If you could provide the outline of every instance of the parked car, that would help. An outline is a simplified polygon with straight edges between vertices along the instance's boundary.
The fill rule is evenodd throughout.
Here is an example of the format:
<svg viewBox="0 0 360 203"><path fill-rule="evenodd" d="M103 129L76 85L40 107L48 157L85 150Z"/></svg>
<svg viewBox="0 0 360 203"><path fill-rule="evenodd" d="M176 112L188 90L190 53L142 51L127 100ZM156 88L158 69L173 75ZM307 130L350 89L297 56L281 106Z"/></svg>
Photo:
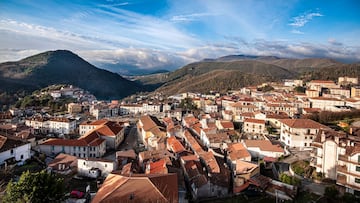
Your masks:
<svg viewBox="0 0 360 203"><path fill-rule="evenodd" d="M71 190L70 197L75 198L79 198L77 199L83 198L85 193L77 190L73 190L72 192Z"/></svg>

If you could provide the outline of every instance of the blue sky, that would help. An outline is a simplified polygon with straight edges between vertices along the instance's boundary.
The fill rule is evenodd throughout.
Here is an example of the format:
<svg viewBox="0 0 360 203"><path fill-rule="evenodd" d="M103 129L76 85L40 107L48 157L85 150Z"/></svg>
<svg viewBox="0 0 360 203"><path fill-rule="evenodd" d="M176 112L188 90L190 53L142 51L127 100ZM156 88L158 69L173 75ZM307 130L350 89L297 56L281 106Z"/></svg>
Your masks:
<svg viewBox="0 0 360 203"><path fill-rule="evenodd" d="M281 57L294 57L298 58L317 57L326 57L348 62L360 62L360 2L356 0L352 1L290 0L286 1L278 0L249 0L227 1L205 0L201 1L193 0L188 1L176 0L171 1L137 0L122 1L114 0L99 1L33 0L22 0L16 1L0 0L0 62L19 59L37 53L48 50L65 49L71 50L87 60L99 66L106 64L126 64L146 69L155 68L176 68L193 61L233 54L264 55L273 55Z"/></svg>

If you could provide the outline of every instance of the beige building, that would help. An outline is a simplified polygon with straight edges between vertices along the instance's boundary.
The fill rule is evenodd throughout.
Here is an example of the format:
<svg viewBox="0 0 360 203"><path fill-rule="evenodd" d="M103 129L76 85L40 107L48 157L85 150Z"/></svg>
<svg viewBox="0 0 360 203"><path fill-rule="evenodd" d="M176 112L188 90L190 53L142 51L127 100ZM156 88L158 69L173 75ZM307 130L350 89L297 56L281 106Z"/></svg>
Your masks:
<svg viewBox="0 0 360 203"><path fill-rule="evenodd" d="M82 105L77 103L69 103L68 106L68 112L72 114L76 113L80 113L82 110Z"/></svg>
<svg viewBox="0 0 360 203"><path fill-rule="evenodd" d="M267 134L267 130L265 126L265 120L255 119L250 118L246 118L244 121L243 126L243 132L247 133L260 134Z"/></svg>
<svg viewBox="0 0 360 203"><path fill-rule="evenodd" d="M338 84L342 85L353 84L358 84L358 78L356 77L350 77L344 76L346 77L339 77L338 80Z"/></svg>
<svg viewBox="0 0 360 203"><path fill-rule="evenodd" d="M360 95L360 86L353 86L355 87L351 87L351 95L352 99L354 97L359 97Z"/></svg>

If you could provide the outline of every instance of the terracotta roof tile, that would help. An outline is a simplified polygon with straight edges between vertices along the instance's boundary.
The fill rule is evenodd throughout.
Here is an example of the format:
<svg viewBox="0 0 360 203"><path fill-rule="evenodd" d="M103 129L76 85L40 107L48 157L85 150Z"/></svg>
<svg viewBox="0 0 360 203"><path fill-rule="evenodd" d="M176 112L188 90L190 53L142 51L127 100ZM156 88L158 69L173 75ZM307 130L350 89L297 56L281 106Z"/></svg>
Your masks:
<svg viewBox="0 0 360 203"><path fill-rule="evenodd" d="M247 148L252 147L256 147L260 148L260 150L264 151L281 152L283 153L284 152L283 148L279 145L274 145L268 140L244 140L245 144Z"/></svg>
<svg viewBox="0 0 360 203"><path fill-rule="evenodd" d="M292 128L309 128L313 129L328 128L328 127L312 120L308 119L279 119L280 122Z"/></svg>
<svg viewBox="0 0 360 203"><path fill-rule="evenodd" d="M236 143L234 144L228 144L228 153L229 157L232 161L240 159L244 159L252 156L250 154L247 150L242 143Z"/></svg>
<svg viewBox="0 0 360 203"><path fill-rule="evenodd" d="M245 124L246 122L249 123L254 123L261 124L265 125L265 121L263 120L258 119L246 118L244 121Z"/></svg>

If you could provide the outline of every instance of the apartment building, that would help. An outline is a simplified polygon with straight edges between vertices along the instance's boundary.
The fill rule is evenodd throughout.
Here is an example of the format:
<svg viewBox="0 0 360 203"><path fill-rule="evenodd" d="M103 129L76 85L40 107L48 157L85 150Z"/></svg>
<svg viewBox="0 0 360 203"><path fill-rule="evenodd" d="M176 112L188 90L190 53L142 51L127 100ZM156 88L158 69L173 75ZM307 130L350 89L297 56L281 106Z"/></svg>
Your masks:
<svg viewBox="0 0 360 203"><path fill-rule="evenodd" d="M250 118L246 118L244 121L243 128L243 132L247 133L260 134L267 134L267 130L265 124L265 120L255 119Z"/></svg>
<svg viewBox="0 0 360 203"><path fill-rule="evenodd" d="M309 119L279 119L280 124L281 126L280 137L280 141L283 142L286 146L290 147L309 148L311 143L315 138L320 129L328 129L328 127Z"/></svg>

